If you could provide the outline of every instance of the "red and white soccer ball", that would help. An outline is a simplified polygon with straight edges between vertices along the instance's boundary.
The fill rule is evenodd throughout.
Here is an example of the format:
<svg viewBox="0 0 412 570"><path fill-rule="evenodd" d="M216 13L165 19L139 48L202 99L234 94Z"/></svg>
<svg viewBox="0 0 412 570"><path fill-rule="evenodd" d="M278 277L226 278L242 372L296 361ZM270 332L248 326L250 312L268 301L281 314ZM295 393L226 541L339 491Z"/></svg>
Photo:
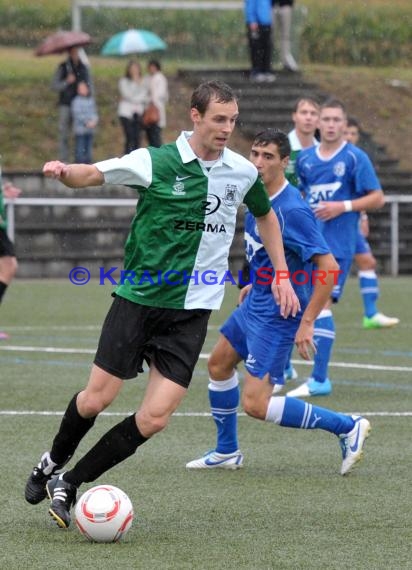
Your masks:
<svg viewBox="0 0 412 570"><path fill-rule="evenodd" d="M132 503L126 493L117 487L110 485L98 485L85 492L76 503L75 512L75 521L78 528L83 535L89 540L93 542L116 542L125 536L131 526L134 516Z"/></svg>

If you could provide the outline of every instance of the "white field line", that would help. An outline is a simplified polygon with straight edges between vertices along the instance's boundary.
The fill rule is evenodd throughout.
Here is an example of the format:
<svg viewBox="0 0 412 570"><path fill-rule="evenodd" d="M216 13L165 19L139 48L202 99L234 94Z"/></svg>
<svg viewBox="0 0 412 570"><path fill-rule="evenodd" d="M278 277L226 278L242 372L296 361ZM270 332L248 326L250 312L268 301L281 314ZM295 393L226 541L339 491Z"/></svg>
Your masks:
<svg viewBox="0 0 412 570"><path fill-rule="evenodd" d="M21 352L43 353L64 354L87 354L94 355L97 349L69 348L28 346L6 345L4 346L0 346L0 351ZM328 366L339 368L345 368L360 369L380 371L405 372L412 372L412 367L402 366L394 366L376 365L364 363L348 362L330 362ZM312 366L314 361L292 360L293 364L305 365ZM201 353L199 359L203 360L208 359L210 353Z"/></svg>
<svg viewBox="0 0 412 570"><path fill-rule="evenodd" d="M62 411L46 411L23 410L0 410L0 416L61 416L65 413ZM373 411L369 412L349 412L352 414L360 415L370 417L412 417L412 411L400 412ZM176 412L172 415L175 417L211 417L210 412ZM99 416L104 416L113 417L130 415L131 411L125 412L102 412ZM240 412L237 416L245 417L246 413Z"/></svg>

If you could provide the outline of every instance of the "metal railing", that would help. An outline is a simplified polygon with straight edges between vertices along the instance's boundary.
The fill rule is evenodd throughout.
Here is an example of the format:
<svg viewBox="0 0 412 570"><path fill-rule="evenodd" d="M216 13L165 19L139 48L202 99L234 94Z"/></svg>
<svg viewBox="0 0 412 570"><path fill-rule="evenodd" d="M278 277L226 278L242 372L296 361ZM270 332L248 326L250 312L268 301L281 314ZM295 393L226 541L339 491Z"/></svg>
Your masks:
<svg viewBox="0 0 412 570"><path fill-rule="evenodd" d="M7 211L8 233L11 240L14 241L15 233L15 208L19 206L72 206L81 207L88 206L105 207L109 206L114 207L120 206L125 207L135 207L138 199L94 198L17 198L13 200L6 199ZM412 203L412 196L406 195L386 195L385 200L390 206L390 259L391 275L396 276L399 272L399 204L406 203Z"/></svg>

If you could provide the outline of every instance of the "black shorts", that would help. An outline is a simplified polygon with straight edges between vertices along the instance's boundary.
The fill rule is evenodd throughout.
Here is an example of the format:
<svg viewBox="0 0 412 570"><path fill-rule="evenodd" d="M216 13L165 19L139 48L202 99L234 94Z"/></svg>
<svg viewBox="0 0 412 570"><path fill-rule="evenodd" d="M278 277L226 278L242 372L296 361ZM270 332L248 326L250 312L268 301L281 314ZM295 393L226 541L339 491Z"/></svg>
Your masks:
<svg viewBox="0 0 412 570"><path fill-rule="evenodd" d="M10 240L5 230L0 228L0 257L7 257L5 256L15 257L15 252L13 243Z"/></svg>
<svg viewBox="0 0 412 570"><path fill-rule="evenodd" d="M152 362L163 376L184 387L188 387L207 333L207 326L211 311L200 309L191 310L159 308L139 305L116 295L104 322L94 363L108 373L124 380L136 377L138 373L143 371L143 361Z"/></svg>

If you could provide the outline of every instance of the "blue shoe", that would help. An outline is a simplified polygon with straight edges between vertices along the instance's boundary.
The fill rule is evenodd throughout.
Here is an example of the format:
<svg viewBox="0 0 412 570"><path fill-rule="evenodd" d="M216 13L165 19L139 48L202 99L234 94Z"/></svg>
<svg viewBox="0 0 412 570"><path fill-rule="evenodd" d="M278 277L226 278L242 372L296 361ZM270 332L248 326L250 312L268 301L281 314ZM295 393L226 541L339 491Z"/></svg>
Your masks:
<svg viewBox="0 0 412 570"><path fill-rule="evenodd" d="M326 396L332 393L332 386L330 381L328 378L323 382L319 382L313 379L314 378L309 378L306 382L302 384L295 389L288 392L286 395L290 397L303 397Z"/></svg>
<svg viewBox="0 0 412 570"><path fill-rule="evenodd" d="M356 422L354 428L346 434L343 434L339 436L343 459L340 474L344 475L348 474L353 468L362 458L364 444L371 431L371 427L369 422L367 419L360 416L352 416L352 419Z"/></svg>

